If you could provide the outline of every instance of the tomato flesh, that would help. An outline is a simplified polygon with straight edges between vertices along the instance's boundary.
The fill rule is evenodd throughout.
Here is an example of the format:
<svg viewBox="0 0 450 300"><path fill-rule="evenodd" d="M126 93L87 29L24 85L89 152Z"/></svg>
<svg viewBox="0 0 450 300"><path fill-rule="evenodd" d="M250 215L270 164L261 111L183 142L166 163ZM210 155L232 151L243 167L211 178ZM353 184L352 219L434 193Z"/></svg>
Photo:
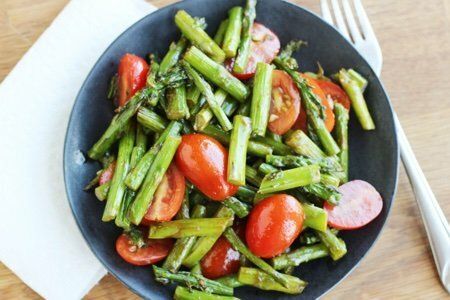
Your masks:
<svg viewBox="0 0 450 300"><path fill-rule="evenodd" d="M125 233L120 235L116 241L116 250L119 255L126 261L131 264L138 266L142 266L149 265L156 263L164 259L169 253L172 248L174 243L172 239L162 239L156 240L144 239L146 245L139 247L133 243L132 239Z"/></svg>
<svg viewBox="0 0 450 300"><path fill-rule="evenodd" d="M222 201L233 195L237 192L238 187L232 184L227 182L227 171L228 151L215 139L206 135L200 134L190 134L182 136L182 141L177 150L175 158L178 168L190 182L194 185L204 194L212 200Z"/></svg>
<svg viewBox="0 0 450 300"><path fill-rule="evenodd" d="M301 232L304 219L304 213L300 204L294 197L286 194L277 194L264 199L257 204L250 213L247 223L246 230L246 241L249 248L255 255L264 258L270 258L282 253L291 245Z"/></svg>
<svg viewBox="0 0 450 300"><path fill-rule="evenodd" d="M119 106L123 106L134 94L145 86L146 82L147 75L149 70L149 66L145 60L135 55L127 53L121 59L119 64L118 73L118 102Z"/></svg>
<svg viewBox="0 0 450 300"><path fill-rule="evenodd" d="M321 79L323 80L316 80L317 83L320 87L326 96L331 98L335 104L336 102L341 104L348 110L350 109L350 105L351 103L349 98L345 91L338 85L330 81L325 80Z"/></svg>
<svg viewBox="0 0 450 300"><path fill-rule="evenodd" d="M172 163L165 174L155 193L152 203L146 213L143 220L143 225L148 225L152 222L158 222L169 221L176 215L180 208L185 194L185 179L182 173L178 169L175 164Z"/></svg>
<svg viewBox="0 0 450 300"><path fill-rule="evenodd" d="M251 36L252 34L252 39L250 47L250 54L248 62L245 71L242 73L237 73L233 72L234 76L242 80L250 79L254 75L256 70L256 66L258 62L262 62L271 63L278 53L280 49L280 41L276 34L269 29L263 25L255 22L252 27ZM234 65L234 60L227 60L226 65L227 68L231 73Z"/></svg>
<svg viewBox="0 0 450 300"><path fill-rule="evenodd" d="M272 77L272 94L270 110L268 127L270 131L276 134L281 135L285 134L294 124L300 112L300 97L299 92L292 79L286 72L274 69Z"/></svg>
<svg viewBox="0 0 450 300"><path fill-rule="evenodd" d="M102 185L112 180L115 170L116 165L116 161L114 161L110 164L109 164L107 168L100 174L99 181L99 185Z"/></svg>
<svg viewBox="0 0 450 300"><path fill-rule="evenodd" d="M338 205L334 206L327 203L324 204L324 208L328 214L328 225L340 230L348 230L357 229L368 224L380 214L383 206L383 201L381 196L375 188L370 184L361 180L356 180L345 183L339 187L339 192L343 195Z"/></svg>

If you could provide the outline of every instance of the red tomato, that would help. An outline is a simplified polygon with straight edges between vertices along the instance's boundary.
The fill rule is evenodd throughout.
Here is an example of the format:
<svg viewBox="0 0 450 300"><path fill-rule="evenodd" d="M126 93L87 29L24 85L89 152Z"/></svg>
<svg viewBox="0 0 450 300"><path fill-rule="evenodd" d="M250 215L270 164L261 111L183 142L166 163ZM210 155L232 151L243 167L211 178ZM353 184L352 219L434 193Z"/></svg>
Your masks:
<svg viewBox="0 0 450 300"><path fill-rule="evenodd" d="M338 205L333 206L325 202L324 207L328 214L328 224L332 227L342 230L348 230L360 228L375 219L381 211L383 206L383 201L381 196L371 184L361 180L356 180L346 183L339 187L339 191L343 195Z"/></svg>
<svg viewBox="0 0 450 300"><path fill-rule="evenodd" d="M125 105L128 100L138 91L144 87L146 83L147 74L149 70L149 67L145 60L135 55L127 53L121 59L119 64L118 75L118 102L119 106Z"/></svg>
<svg viewBox="0 0 450 300"><path fill-rule="evenodd" d="M244 73L233 73L234 76L240 79L245 80L250 78L254 75L256 70L256 66L258 62L262 62L271 63L278 53L280 49L280 43L279 39L276 34L263 25L255 22L252 27L252 39L250 47L250 55L246 69ZM232 71L234 62L233 60L227 60L226 65L228 70Z"/></svg>
<svg viewBox="0 0 450 300"><path fill-rule="evenodd" d="M201 134L189 134L182 136L182 141L178 148L176 155L176 162L178 167L185 177L204 194L213 200L221 201L235 194L239 187L227 182L227 170L228 152L218 141L211 137Z"/></svg>
<svg viewBox="0 0 450 300"><path fill-rule="evenodd" d="M317 83L323 91L327 97L329 96L335 102L337 102L341 104L348 110L350 109L350 100L348 96L344 90L338 85L330 81L325 80L321 79L323 80L316 80Z"/></svg>
<svg viewBox="0 0 450 300"><path fill-rule="evenodd" d="M109 182L112 178L113 177L116 165L116 161L113 161L101 174L99 178L99 185L103 185L105 183Z"/></svg>
<svg viewBox="0 0 450 300"><path fill-rule="evenodd" d="M204 256L200 263L202 273L206 278L214 279L228 275L233 274L238 272L240 265L240 253L232 248L232 247L228 240L222 235L216 242L209 252ZM242 223L241 225L234 226L237 234L241 239L245 239L245 228Z"/></svg>
<svg viewBox="0 0 450 300"><path fill-rule="evenodd" d="M134 244L131 238L126 234L121 234L116 241L116 250L121 257L126 261L131 264L139 266L150 265L160 261L166 257L169 253L173 246L173 239L162 239L156 240L144 239L144 245L140 247Z"/></svg>
<svg viewBox="0 0 450 300"><path fill-rule="evenodd" d="M303 74L299 74L306 79L307 83L311 88L313 93L321 99L321 103L325 108L325 118L324 122L327 129L330 133L333 129L335 124L335 118L333 110L333 105L332 101L329 101L327 97L323 91L318 84L316 80ZM302 102L300 113L292 129L300 129L305 132L307 131L307 117L306 110Z"/></svg>
<svg viewBox="0 0 450 300"><path fill-rule="evenodd" d="M286 72L278 70L273 70L272 87L272 94L268 127L270 131L276 134L281 135L285 134L294 124L300 112L300 97L299 92L292 79Z"/></svg>
<svg viewBox="0 0 450 300"><path fill-rule="evenodd" d="M246 241L249 248L255 255L264 258L270 258L280 254L286 250L291 245L301 232L304 219L304 214L300 203L292 196L285 194L277 194L264 199L254 207L249 216L246 228Z"/></svg>
<svg viewBox="0 0 450 300"><path fill-rule="evenodd" d="M160 222L165 221L169 221L176 215L180 208L185 194L185 179L182 173L178 169L175 164L171 164L164 176L155 193L152 203L144 216L142 224L148 225L155 221Z"/></svg>

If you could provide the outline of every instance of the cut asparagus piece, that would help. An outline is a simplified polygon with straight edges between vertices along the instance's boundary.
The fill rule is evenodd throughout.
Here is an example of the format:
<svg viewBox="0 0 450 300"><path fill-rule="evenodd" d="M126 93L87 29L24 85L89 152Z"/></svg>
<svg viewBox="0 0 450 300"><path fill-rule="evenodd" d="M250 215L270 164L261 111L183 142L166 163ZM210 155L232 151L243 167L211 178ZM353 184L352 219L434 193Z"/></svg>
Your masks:
<svg viewBox="0 0 450 300"><path fill-rule="evenodd" d="M214 37L214 40L216 44L220 46L222 45L226 30L227 30L228 26L228 19L226 19L221 22L217 31Z"/></svg>
<svg viewBox="0 0 450 300"><path fill-rule="evenodd" d="M242 36L238 50L238 54L235 60L233 71L237 73L243 73L247 66L250 54L250 49L252 38L251 33L255 17L256 17L256 0L247 0L246 6L244 11L244 15L242 23Z"/></svg>
<svg viewBox="0 0 450 300"><path fill-rule="evenodd" d="M186 94L186 98L189 108L192 110L194 107L199 101L201 95L201 91L194 85L192 85L187 89Z"/></svg>
<svg viewBox="0 0 450 300"><path fill-rule="evenodd" d="M137 119L140 124L151 131L159 133L164 131L168 124L168 121L164 118L160 116L153 111L145 107L141 107L138 111L137 115Z"/></svg>
<svg viewBox="0 0 450 300"><path fill-rule="evenodd" d="M320 182L320 167L317 165L311 165L309 166L301 167L273 173L266 175L261 183L258 193L261 194L267 194L294 188L308 185L314 183Z"/></svg>
<svg viewBox="0 0 450 300"><path fill-rule="evenodd" d="M303 224L305 228L306 227L312 228L316 230L324 232L327 228L327 215L326 211L321 208L308 203L302 203L302 205L303 211L305 215L305 219Z"/></svg>
<svg viewBox="0 0 450 300"><path fill-rule="evenodd" d="M242 7L237 6L229 9L229 19L227 29L224 36L222 48L224 51L227 58L233 58L235 57L240 43L242 26L242 15L243 11Z"/></svg>
<svg viewBox="0 0 450 300"><path fill-rule="evenodd" d="M260 176L259 175L257 170L247 165L245 171L246 180L250 183L258 187L260 186L262 181L263 181L263 178Z"/></svg>
<svg viewBox="0 0 450 300"><path fill-rule="evenodd" d="M187 105L186 94L186 90L185 86L179 86L179 87L168 90L166 96L168 100L168 104L166 112L168 119L173 120L179 120L185 118L189 118L189 110Z"/></svg>
<svg viewBox="0 0 450 300"><path fill-rule="evenodd" d="M213 236L220 235L227 227L232 225L233 219L232 217L221 217L219 218L205 218L182 220L178 220L160 223L150 226L149 238L153 239L174 238L180 238L192 236Z"/></svg>
<svg viewBox="0 0 450 300"><path fill-rule="evenodd" d="M135 139L135 134L134 127L128 124L124 136L120 139L117 159L116 166L109 190L106 204L102 218L104 222L112 220L117 216L120 206L126 190L126 185L125 187L124 180L126 175L129 170L130 159Z"/></svg>
<svg viewBox="0 0 450 300"><path fill-rule="evenodd" d="M290 146L296 153L310 158L322 158L326 157L326 155L302 130L296 130L290 134L286 140L286 144Z"/></svg>
<svg viewBox="0 0 450 300"><path fill-rule="evenodd" d="M264 136L265 134L269 118L270 104L271 100L272 80L272 76L273 66L262 62L257 63L256 71L254 79L253 92L252 98L250 115L252 123L252 134L255 136Z"/></svg>
<svg viewBox="0 0 450 300"><path fill-rule="evenodd" d="M249 213L250 209L248 205L243 203L238 199L234 197L229 197L222 202L224 206L225 206L233 210L234 213L240 218L245 218Z"/></svg>
<svg viewBox="0 0 450 300"><path fill-rule="evenodd" d="M335 261L343 257L347 252L346 245L344 241L336 236L330 229L328 229L324 232L319 231L315 231L324 245L327 247L331 257Z"/></svg>
<svg viewBox="0 0 450 300"><path fill-rule="evenodd" d="M345 173L345 177L342 182L348 182L348 168L349 160L348 137L348 130L349 114L347 110L339 103L335 103L334 107L334 111L336 118L336 124L334 129L337 142L341 150L337 155L338 155L341 165Z"/></svg>
<svg viewBox="0 0 450 300"><path fill-rule="evenodd" d="M342 196L341 194L335 186L332 186L326 185L322 183L314 183L316 184L311 184L303 187L302 190L307 193L313 194L321 199L325 200L332 205L337 205L339 202Z"/></svg>
<svg viewBox="0 0 450 300"><path fill-rule="evenodd" d="M208 103L209 107L217 119L222 128L226 131L232 130L232 125L230 121L224 112L221 107L221 103L218 102L214 94L213 94L211 86L189 65L189 63L184 62L184 66L187 72L196 85L200 90L205 97Z"/></svg>
<svg viewBox="0 0 450 300"><path fill-rule="evenodd" d="M239 103L235 100L229 97L224 101L223 105L222 103L222 108L227 116L229 117L233 115L236 111L238 109Z"/></svg>
<svg viewBox="0 0 450 300"><path fill-rule="evenodd" d="M147 152L138 163L134 169L128 174L125 180L127 187L135 191L137 191L141 185L145 178L155 158L161 150L163 144L169 136L174 136L178 135L181 130L182 125L178 122L172 121L158 138L155 143Z"/></svg>
<svg viewBox="0 0 450 300"><path fill-rule="evenodd" d="M230 296L224 296L196 290L179 286L175 289L174 300L239 300L238 298Z"/></svg>
<svg viewBox="0 0 450 300"><path fill-rule="evenodd" d="M177 148L181 141L181 137L177 136L168 136L162 145L159 152L156 155L146 176L142 187L137 194L135 200L130 209L129 217L132 223L136 225L139 225L153 199L154 193L162 179L170 164Z"/></svg>
<svg viewBox="0 0 450 300"><path fill-rule="evenodd" d="M248 117L236 115L233 121L233 130L232 130L229 148L228 162L227 173L227 181L235 185L241 186L245 184L245 174L248 143L250 137L251 129L251 121Z"/></svg>
<svg viewBox="0 0 450 300"><path fill-rule="evenodd" d="M195 115L194 129L197 131L202 131L209 124L212 119L214 115L214 114L210 108L209 104L205 104L201 110ZM215 92L214 96L215 100L217 103L217 105L222 106L222 105L225 100L227 96L227 94L224 90L220 89L219 89Z"/></svg>
<svg viewBox="0 0 450 300"><path fill-rule="evenodd" d="M256 194L256 191L247 186L240 186L237 191L236 196L241 200L248 203L253 203L253 200Z"/></svg>
<svg viewBox="0 0 450 300"><path fill-rule="evenodd" d="M271 260L272 266L277 270L281 270L291 266L298 266L301 264L312 260L329 256L328 249L324 244L318 244L310 246L305 246L290 252L282 254L276 257Z"/></svg>
<svg viewBox="0 0 450 300"><path fill-rule="evenodd" d="M244 286L244 284L239 281L236 274L234 274L232 275L226 276L215 279L217 281L227 286L234 288L242 286Z"/></svg>
<svg viewBox="0 0 450 300"><path fill-rule="evenodd" d="M233 295L233 288L227 286L213 280L208 279L198 274L194 274L187 272L181 271L177 273L173 273L166 270L155 265L153 265L153 269L155 276L155 280L161 283L166 284L172 281L183 284L189 287L194 287L202 290L206 292L229 296Z"/></svg>
<svg viewBox="0 0 450 300"><path fill-rule="evenodd" d="M252 138L252 140L265 144L273 148L273 153L279 155L286 155L293 154L293 153L292 149L288 146L284 144L266 137L257 136Z"/></svg>
<svg viewBox="0 0 450 300"><path fill-rule="evenodd" d="M345 69L341 69L339 73L339 80L342 86L348 95L351 101L352 106L359 121L361 125L364 130L375 130L375 125L373 120L368 109L366 102L363 95L363 90L360 88L360 84L351 77Z"/></svg>
<svg viewBox="0 0 450 300"><path fill-rule="evenodd" d="M207 79L215 84L224 90L234 98L240 102L244 102L249 95L249 91L245 84L244 84L226 70L226 68L210 59L210 58L197 48L193 46L185 54L184 58L187 62Z"/></svg>
<svg viewBox="0 0 450 300"><path fill-rule="evenodd" d="M284 274L281 275L288 281L287 287L276 281L273 277L262 271L254 268L241 267L238 274L238 281L244 284L253 286L263 290L270 290L277 291L289 294L300 294L304 289L308 284L296 277Z"/></svg>
<svg viewBox="0 0 450 300"><path fill-rule="evenodd" d="M259 165L258 170L261 173L265 175L277 172L279 171L278 169L271 165L266 163L263 163Z"/></svg>
<svg viewBox="0 0 450 300"><path fill-rule="evenodd" d="M175 16L175 23L180 30L187 39L191 41L194 45L200 49L214 60L220 63L225 60L225 53L203 29L197 23L195 19L190 16L187 12L183 10L179 10Z"/></svg>
<svg viewBox="0 0 450 300"><path fill-rule="evenodd" d="M169 50L165 56L164 57L159 66L159 75L164 74L178 62L181 56L181 55L185 50L187 46L188 42L186 38L182 37L177 43L173 43L169 46Z"/></svg>
<svg viewBox="0 0 450 300"><path fill-rule="evenodd" d="M109 181L95 188L94 192L98 200L103 201L107 198L110 187L111 182Z"/></svg>

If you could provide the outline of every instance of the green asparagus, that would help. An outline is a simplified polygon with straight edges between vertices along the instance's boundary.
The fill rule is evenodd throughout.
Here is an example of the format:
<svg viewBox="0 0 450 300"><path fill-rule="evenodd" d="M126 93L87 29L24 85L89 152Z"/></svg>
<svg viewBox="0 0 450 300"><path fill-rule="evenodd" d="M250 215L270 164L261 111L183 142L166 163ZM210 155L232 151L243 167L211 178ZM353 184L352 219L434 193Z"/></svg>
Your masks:
<svg viewBox="0 0 450 300"><path fill-rule="evenodd" d="M233 129L231 135L229 148L228 163L227 171L228 171L227 177L227 181L235 185L241 186L245 184L246 162L248 143L250 137L251 129L251 121L248 117L236 115L233 122Z"/></svg>
<svg viewBox="0 0 450 300"><path fill-rule="evenodd" d="M272 82L272 76L273 66L262 62L258 62L254 79L253 92L251 106L251 110L250 115L252 123L252 134L255 136L264 136L266 132L267 125L269 120L269 115L271 98Z"/></svg>
<svg viewBox="0 0 450 300"><path fill-rule="evenodd" d="M256 17L256 0L247 0L246 6L244 10L244 14L242 24L242 36L238 50L238 54L235 60L233 71L237 73L244 73L247 66L251 50L250 47L252 39L252 29L255 17Z"/></svg>
<svg viewBox="0 0 450 300"><path fill-rule="evenodd" d="M224 36L222 47L224 51L227 58L234 58L236 55L238 47L240 43L241 34L242 26L242 15L243 11L242 7L237 6L229 9L229 19L227 29Z"/></svg>

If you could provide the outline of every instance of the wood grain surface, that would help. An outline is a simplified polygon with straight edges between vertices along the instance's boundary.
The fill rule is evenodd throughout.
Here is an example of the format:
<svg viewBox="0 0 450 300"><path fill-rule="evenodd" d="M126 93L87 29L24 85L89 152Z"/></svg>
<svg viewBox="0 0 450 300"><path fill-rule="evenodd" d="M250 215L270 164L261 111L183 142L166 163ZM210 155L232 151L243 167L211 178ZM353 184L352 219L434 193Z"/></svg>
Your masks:
<svg viewBox="0 0 450 300"><path fill-rule="evenodd" d="M382 79L420 163L448 219L450 219L450 82L449 78L450 62L450 0L429 0L425 1L399 0L362 0L382 46L384 60ZM325 299L441 299L450 298L440 285L419 213L404 170L401 169L397 193L390 218L380 238L359 267L340 284L323 298ZM68 0L0 0L0 81L4 78L66 4ZM28 287L0 262L0 299L40 299L38 295ZM87 294L86 299L137 299L137 297L111 275L107 275ZM294 1L319 13L319 0ZM149 2L159 7L175 2L174 0L155 0Z"/></svg>

